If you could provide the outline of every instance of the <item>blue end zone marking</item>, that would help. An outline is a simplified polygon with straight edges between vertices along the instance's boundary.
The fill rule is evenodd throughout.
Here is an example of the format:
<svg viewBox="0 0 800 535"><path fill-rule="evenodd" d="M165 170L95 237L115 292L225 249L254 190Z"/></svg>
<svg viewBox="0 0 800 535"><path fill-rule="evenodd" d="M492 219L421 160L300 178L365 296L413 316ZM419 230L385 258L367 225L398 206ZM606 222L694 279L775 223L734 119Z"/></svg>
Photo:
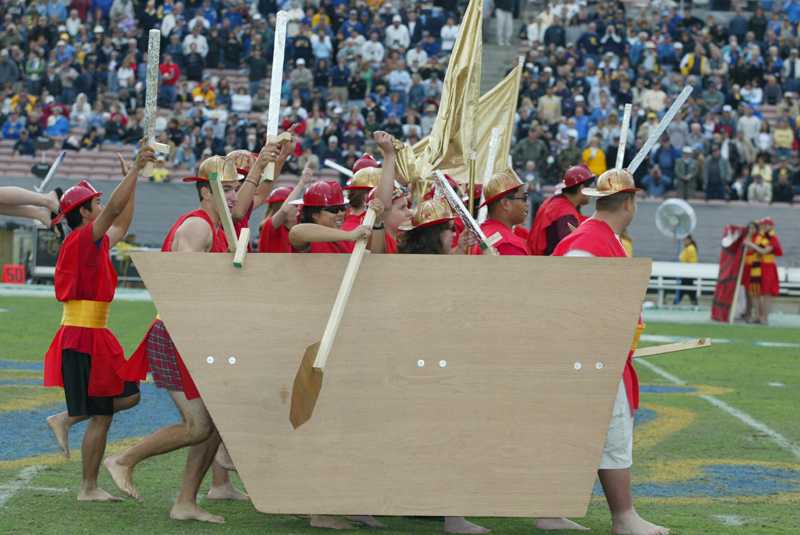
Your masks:
<svg viewBox="0 0 800 535"><path fill-rule="evenodd" d="M677 393L691 393L696 391L697 389L693 387L687 387L663 385L640 385L640 393L652 393L656 394Z"/></svg>
<svg viewBox="0 0 800 535"><path fill-rule="evenodd" d="M759 497L787 493L797 493L800 489L800 471L754 465L710 465L703 467L706 476L668 484L653 483L634 484L632 488L634 496L638 498L714 498L739 497ZM603 495L601 484L597 480L593 493L597 495Z"/></svg>
<svg viewBox="0 0 800 535"><path fill-rule="evenodd" d="M642 408L634 410L634 427L645 424L649 422L654 419L657 415L655 411L648 409L640 409Z"/></svg>
<svg viewBox="0 0 800 535"><path fill-rule="evenodd" d="M0 369L28 370L43 371L44 367L44 362L22 361L0 360Z"/></svg>
<svg viewBox="0 0 800 535"><path fill-rule="evenodd" d="M64 402L32 410L0 413L0 429L14 431L0 433L0 461L8 461L61 452L46 422L46 416L66 410ZM181 417L166 390L159 389L152 383L142 383L140 387L142 395L140 402L135 408L115 414L108 436L108 442L115 442L131 438L145 436L164 426L181 422ZM71 427L69 446L72 451L79 451L87 422L83 422Z"/></svg>

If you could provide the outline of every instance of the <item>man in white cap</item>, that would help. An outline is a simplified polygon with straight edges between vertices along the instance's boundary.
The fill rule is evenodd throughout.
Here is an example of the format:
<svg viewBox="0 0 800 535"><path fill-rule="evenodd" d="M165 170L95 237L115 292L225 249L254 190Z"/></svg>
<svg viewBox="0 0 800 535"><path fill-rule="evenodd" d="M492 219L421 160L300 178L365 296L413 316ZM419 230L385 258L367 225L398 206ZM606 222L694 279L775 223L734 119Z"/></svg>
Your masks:
<svg viewBox="0 0 800 535"><path fill-rule="evenodd" d="M311 89L313 82L313 76L310 70L306 68L306 61L302 58L296 59L296 68L291 72L290 79L290 83L292 90L297 89L299 90L300 96L304 101L308 101L310 99Z"/></svg>
<svg viewBox="0 0 800 535"><path fill-rule="evenodd" d="M638 407L639 390L637 377L631 359L644 326L640 321L628 357L619 387L605 447L600 462L598 475L611 512L613 533L657 535L668 535L670 530L651 523L639 517L633 505L630 477L630 467L632 463L634 410ZM625 170L611 169L599 177L596 188L583 188L582 193L596 198L594 215L561 241L552 256L589 257L628 257L619 239L619 235L631 224L637 209L633 176Z"/></svg>
<svg viewBox="0 0 800 535"><path fill-rule="evenodd" d="M787 92L795 92L800 91L800 57L798 57L798 48L792 48L790 52L790 57L784 61L782 72L783 77L786 81L786 86Z"/></svg>
<svg viewBox="0 0 800 535"><path fill-rule="evenodd" d="M406 51L410 43L410 37L408 29L405 25L402 24L402 17L399 15L394 15L392 19L392 25L388 26L385 31L386 36L385 41L386 46L391 50L400 50L401 48Z"/></svg>
<svg viewBox="0 0 800 535"><path fill-rule="evenodd" d="M692 157L693 149L689 146L682 147L682 157L675 162L674 171L675 169L675 179L674 186L678 197L685 200L694 199L700 170L698 162Z"/></svg>

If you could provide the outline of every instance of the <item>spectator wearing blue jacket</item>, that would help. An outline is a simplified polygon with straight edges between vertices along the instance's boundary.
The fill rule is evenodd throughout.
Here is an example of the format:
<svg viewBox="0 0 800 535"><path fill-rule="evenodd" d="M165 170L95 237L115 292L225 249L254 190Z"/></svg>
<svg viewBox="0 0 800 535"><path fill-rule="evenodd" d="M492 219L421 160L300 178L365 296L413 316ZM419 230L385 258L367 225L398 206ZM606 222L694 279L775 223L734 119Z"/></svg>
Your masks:
<svg viewBox="0 0 800 535"><path fill-rule="evenodd" d="M665 134L661 139L661 145L651 156L651 162L654 166L658 166L661 170L664 176L670 180L671 185L674 181L674 168L675 164L682 156L681 151L671 145L669 136Z"/></svg>
<svg viewBox="0 0 800 535"><path fill-rule="evenodd" d="M429 34L426 40L423 42L422 47L428 56L429 59L434 56L438 56L441 50L441 46L440 45L432 34Z"/></svg>
<svg viewBox="0 0 800 535"><path fill-rule="evenodd" d="M21 131L26 128L26 120L20 116L17 110L11 110L7 120L3 125L2 130L2 135L3 139L19 140Z"/></svg>
<svg viewBox="0 0 800 535"><path fill-rule="evenodd" d="M51 0L47 5L47 15L48 21L54 14L57 15L60 23L64 23L68 17L68 13L67 8L63 3L58 0Z"/></svg>
<svg viewBox="0 0 800 535"><path fill-rule="evenodd" d="M331 83L330 98L336 95L340 97L341 102L347 102L349 98L348 90L349 80L351 73L350 69L346 65L346 61L344 57L338 58L337 65L332 68L330 72Z"/></svg>
<svg viewBox="0 0 800 535"><path fill-rule="evenodd" d="M352 9L349 14L349 18L341 25L340 29L344 34L346 36L350 35L350 30L355 29L360 35L364 35L364 29L362 24L358 19L358 12L356 9Z"/></svg>
<svg viewBox="0 0 800 535"><path fill-rule="evenodd" d="M742 16L742 10L740 6L737 6L735 13L735 17L729 22L729 34L737 36L739 42L744 42L746 34L749 28L747 19Z"/></svg>
<svg viewBox="0 0 800 535"><path fill-rule="evenodd" d="M800 0L788 0L783 6L782 11L788 15L790 23L795 24L800 23Z"/></svg>
<svg viewBox="0 0 800 535"><path fill-rule="evenodd" d="M219 20L217 11L212 5L211 0L204 0L202 6L200 10L203 14L204 18L210 23L212 27L216 26Z"/></svg>
<svg viewBox="0 0 800 535"><path fill-rule="evenodd" d="M16 155L35 157L35 149L32 142L29 138L28 130L23 129L20 133L20 138L16 142L13 149L13 154Z"/></svg>
<svg viewBox="0 0 800 535"><path fill-rule="evenodd" d="M581 143L587 138L590 125L589 117L584 114L584 107L585 103L582 96L579 95L576 99L577 106L575 110L575 114L572 118L575 122L575 128L578 133L578 142Z"/></svg>
<svg viewBox="0 0 800 535"><path fill-rule="evenodd" d="M629 57L632 66L636 67L643 60L648 36L647 32L639 32L637 41L632 44L630 48Z"/></svg>
<svg viewBox="0 0 800 535"><path fill-rule="evenodd" d="M66 136L70 130L69 120L64 117L60 106L53 107L53 115L48 120L48 124L52 121L51 125L47 127L46 132L47 136Z"/></svg>

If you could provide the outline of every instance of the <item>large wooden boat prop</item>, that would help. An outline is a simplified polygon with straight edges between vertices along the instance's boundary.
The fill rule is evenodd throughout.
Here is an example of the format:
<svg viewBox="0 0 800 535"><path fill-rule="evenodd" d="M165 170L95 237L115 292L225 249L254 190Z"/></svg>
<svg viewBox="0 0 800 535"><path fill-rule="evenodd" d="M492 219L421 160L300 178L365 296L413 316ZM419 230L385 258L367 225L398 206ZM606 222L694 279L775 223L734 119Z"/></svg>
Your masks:
<svg viewBox="0 0 800 535"><path fill-rule="evenodd" d="M133 259L222 436L256 509L266 513L555 517L578 517L586 515L619 384L651 271L650 259L379 255L364 257L325 369L325 382L311 420L295 430L289 420L292 386L306 347L321 338L350 255L250 255L243 269L233 268L231 254L133 253Z"/></svg>

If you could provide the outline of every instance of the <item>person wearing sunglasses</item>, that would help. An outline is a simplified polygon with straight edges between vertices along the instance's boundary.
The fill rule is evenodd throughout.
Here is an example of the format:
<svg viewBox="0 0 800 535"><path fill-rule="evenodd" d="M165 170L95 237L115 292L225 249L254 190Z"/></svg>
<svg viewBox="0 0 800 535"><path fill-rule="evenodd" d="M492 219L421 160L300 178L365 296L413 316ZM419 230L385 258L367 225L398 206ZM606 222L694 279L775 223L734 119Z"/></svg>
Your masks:
<svg viewBox="0 0 800 535"><path fill-rule="evenodd" d="M580 207L589 203L590 197L582 193L582 189L588 187L596 177L585 163L571 167L565 173L562 192L545 200L538 210L530 231L527 243L532 255L543 256L551 256L558 243L571 233L570 225L575 229L588 218L580 213Z"/></svg>
<svg viewBox="0 0 800 535"><path fill-rule="evenodd" d="M510 167L500 173L494 174L487 182L484 187L485 200L480 207L487 206L488 217L481 227L484 234L488 237L500 232L502 239L493 245L500 255L532 255L525 241L513 232L514 226L523 224L527 218L529 207L528 196L525 190L525 185ZM480 248L476 246L474 254L481 254Z"/></svg>
<svg viewBox="0 0 800 535"><path fill-rule="evenodd" d="M302 205L299 223L293 227L289 233L289 240L294 253L352 253L357 240L363 237L368 238L375 231L378 235L374 243L384 243L383 225L371 228L361 225L350 231L341 230L346 214L346 206L341 187L338 182L318 181L311 184L306 190L301 200L291 201L295 205ZM368 206L376 211L376 221L380 220L384 208L378 199L374 199Z"/></svg>

